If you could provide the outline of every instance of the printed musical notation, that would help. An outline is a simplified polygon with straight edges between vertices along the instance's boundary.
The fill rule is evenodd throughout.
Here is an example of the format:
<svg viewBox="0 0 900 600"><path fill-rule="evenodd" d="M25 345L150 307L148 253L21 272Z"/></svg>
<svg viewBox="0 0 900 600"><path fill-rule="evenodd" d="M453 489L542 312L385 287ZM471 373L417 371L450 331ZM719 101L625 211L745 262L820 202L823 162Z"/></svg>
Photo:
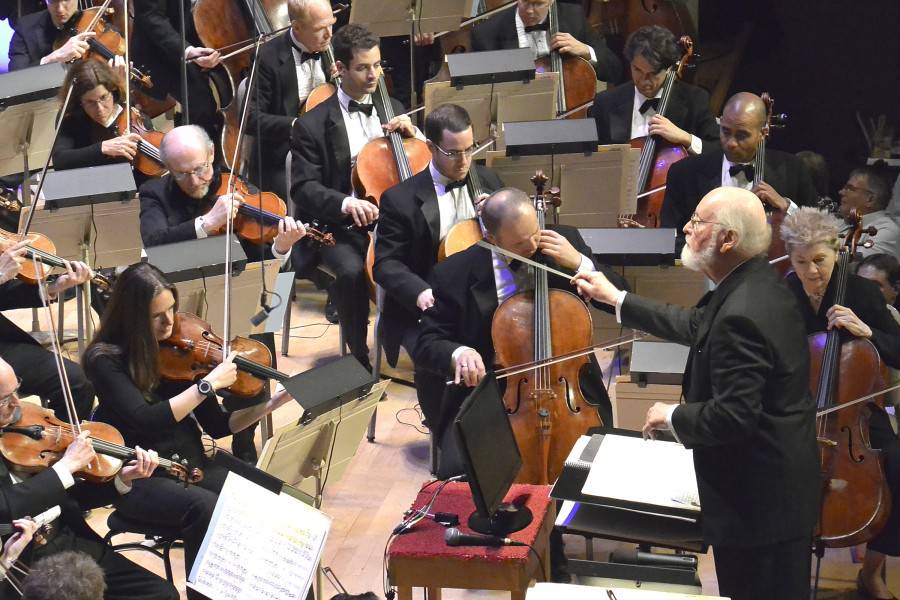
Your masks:
<svg viewBox="0 0 900 600"><path fill-rule="evenodd" d="M220 495L209 527L186 585L215 600L301 600L305 598L313 579L332 520L323 513L286 494L275 494L233 473L229 473Z"/></svg>

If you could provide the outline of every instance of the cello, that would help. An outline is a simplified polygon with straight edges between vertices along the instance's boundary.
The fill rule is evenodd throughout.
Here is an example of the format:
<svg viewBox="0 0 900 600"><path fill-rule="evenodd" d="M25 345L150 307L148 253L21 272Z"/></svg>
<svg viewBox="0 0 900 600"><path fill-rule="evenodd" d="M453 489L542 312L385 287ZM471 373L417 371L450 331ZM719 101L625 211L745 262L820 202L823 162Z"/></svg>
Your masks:
<svg viewBox="0 0 900 600"><path fill-rule="evenodd" d="M891 499L883 468L884 459L880 450L873 450L869 443L869 405L851 401L881 390L883 380L883 367L877 350L870 340L862 338L843 340L839 328L809 336L811 361L810 386L817 404L817 431L823 480L821 512L817 537L824 546L831 548L853 546L868 541L881 531L890 514ZM849 264L863 230L859 225L861 217L854 212L845 248L840 251L832 278L836 277L834 304L843 304L850 270ZM828 411L839 405L841 410Z"/></svg>
<svg viewBox="0 0 900 600"><path fill-rule="evenodd" d="M636 211L633 215L620 215L620 225L630 226L635 224L640 227L658 227L663 203L668 172L672 164L686 158L688 153L686 148L669 144L654 134L630 140L630 146L641 150L637 186L638 193ZM678 41L685 52L679 61L668 69L662 88L657 114L664 117L668 108L675 79L682 77L685 68L693 55L693 43L690 37L684 36Z"/></svg>
<svg viewBox="0 0 900 600"><path fill-rule="evenodd" d="M475 217L458 222L453 225L439 245L437 258L439 262L451 255L469 248L483 238L483 234L479 218ZM484 193L479 176L472 165L469 170L466 180L466 187L477 214L476 200Z"/></svg>
<svg viewBox="0 0 900 600"><path fill-rule="evenodd" d="M761 182L765 181L765 160L767 139L774 128L783 128L787 118L785 114L773 114L774 100L767 92L761 93L761 98L766 107L766 120L753 162L754 170L754 177L753 184L754 188ZM769 259L783 277L789 268L789 262L774 262L787 254L785 246L780 234L780 228L784 218L784 213L765 203L767 218L772 230L772 241L769 248L768 255Z"/></svg>
<svg viewBox="0 0 900 600"><path fill-rule="evenodd" d="M590 361L586 355L553 363L547 359L555 356L571 354L591 345L593 332L591 315L585 303L572 292L549 288L547 271L535 268L533 292L519 292L506 299L497 309L492 320L491 332L498 364L507 366L540 361L541 366L509 376L503 399L524 462L516 480L521 483L548 484L556 480L568 455L577 439L590 428L602 426L597 410L586 401L579 385L579 373ZM543 192L547 179L540 170L532 179L536 186L535 204L540 230L545 228L544 210L548 201Z"/></svg>
<svg viewBox="0 0 900 600"><path fill-rule="evenodd" d="M304 114L334 95L340 85L341 79L338 75L332 78L330 76L335 60L331 44L330 43L322 53L322 69L327 78L332 80L317 86L311 91L303 103L300 108L300 115Z"/></svg>

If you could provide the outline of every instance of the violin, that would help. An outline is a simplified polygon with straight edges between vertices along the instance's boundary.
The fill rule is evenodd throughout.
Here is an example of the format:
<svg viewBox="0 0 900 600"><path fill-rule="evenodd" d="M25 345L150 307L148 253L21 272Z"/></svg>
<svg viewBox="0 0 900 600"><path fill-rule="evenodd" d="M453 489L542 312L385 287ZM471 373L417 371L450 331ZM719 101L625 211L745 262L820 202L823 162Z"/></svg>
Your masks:
<svg viewBox="0 0 900 600"><path fill-rule="evenodd" d="M138 144L138 152L133 161L134 168L148 177L157 177L166 173L168 169L163 165L159 149L164 135L164 133L145 127L141 113L137 108L132 107L130 120L126 110L121 111L114 124L115 135L123 135L129 132L138 134L141 138Z"/></svg>
<svg viewBox="0 0 900 600"><path fill-rule="evenodd" d="M761 182L765 181L765 160L767 139L775 128L783 128L787 119L785 114L774 114L774 100L769 94L764 92L760 96L766 107L766 120L753 162L754 170L754 179L753 184L754 188ZM772 261L787 254L786 248L780 233L780 229L785 213L767 204L763 204L766 210L767 218L772 230L772 239L767 256ZM772 263L782 276L785 275L790 265L789 261Z"/></svg>
<svg viewBox="0 0 900 600"><path fill-rule="evenodd" d="M820 452L820 466L823 478L822 499L818 537L826 547L845 547L867 542L881 531L890 514L891 498L883 468L884 458L881 451L871 448L869 441L869 416L872 409L867 403L859 403L853 400L877 392L882 388L884 367L873 343L866 338L855 338L843 341L839 328L809 336L811 365L810 386L817 403L817 436ZM847 247L841 250L832 275L836 278L834 304L844 304L851 258L863 231L860 225L861 217L853 211L851 229L847 236ZM839 405L841 410L827 411Z"/></svg>
<svg viewBox="0 0 900 600"><path fill-rule="evenodd" d="M591 345L593 333L592 320L589 309L581 299L571 292L549 288L547 271L535 268L534 291L519 292L504 300L497 309L492 319L491 332L498 364L507 366L540 361L541 366L509 376L503 399L524 462L516 480L522 483L547 484L556 480L575 441L590 428L602 426L597 410L586 401L579 385L579 371L590 362L585 354L576 357L577 351ZM535 203L540 230L546 228L545 211L549 203L543 192L547 179L539 170L532 180L536 187ZM555 355L572 355L565 361L552 363L549 359Z"/></svg>
<svg viewBox="0 0 900 600"><path fill-rule="evenodd" d="M287 209L283 200L273 192L263 192L251 193L246 183L235 176L234 192L240 194L243 198L238 207L237 214L234 220L234 231L240 238L256 244L272 242L278 234L278 224L287 216ZM306 234L305 238L325 246L334 246L333 234L311 227L306 227ZM234 175L223 172L216 196L231 193L231 179ZM225 225L214 231L213 235L225 234Z"/></svg>
<svg viewBox="0 0 900 600"><path fill-rule="evenodd" d="M223 339L213 332L209 323L190 313L178 312L175 316L172 334L159 344L159 368L161 378L170 381L197 381L212 371L223 359ZM230 348L238 353L233 360L238 369L237 380L226 389L239 397L250 398L260 394L270 379L281 382L290 377L272 367L272 356L267 346L259 341L237 336L230 341Z"/></svg>
<svg viewBox="0 0 900 600"><path fill-rule="evenodd" d="M665 194L665 188L669 169L673 163L687 158L688 152L686 148L669 144L663 139L654 135L632 139L630 143L631 147L641 149L637 187L638 193L636 213L629 215L620 215L619 223L626 226L651 227L658 227L660 215ZM667 70L658 107L657 114L664 117L668 109L672 91L676 78L680 79L693 54L693 43L690 37L684 36L678 41L684 51L682 58L674 65Z"/></svg>
<svg viewBox="0 0 900 600"><path fill-rule="evenodd" d="M16 410L15 422L0 428L0 452L16 472L28 474L40 472L50 467L62 458L70 443L77 437L78 433L72 425L57 418L52 411L30 403L22 403ZM92 483L101 483L109 481L117 475L124 463L136 458L136 451L123 445L123 437L117 429L104 423L90 421L80 423L80 429L90 431L89 440L98 455L86 468L73 474ZM159 466L176 479L185 483L196 483L202 480L203 474L200 469L189 467L186 461L174 456L172 460L159 458Z"/></svg>
<svg viewBox="0 0 900 600"><path fill-rule="evenodd" d="M65 269L65 260L56 255L56 248L53 242L45 235L37 232L30 232L25 238L30 242L25 248L25 255L29 260L22 263L17 278L32 285L37 284L39 280L46 280L53 268ZM0 229L0 251L4 251L9 247L23 241L20 235ZM97 285L101 292L111 292L112 284L108 278L97 271L90 280Z"/></svg>

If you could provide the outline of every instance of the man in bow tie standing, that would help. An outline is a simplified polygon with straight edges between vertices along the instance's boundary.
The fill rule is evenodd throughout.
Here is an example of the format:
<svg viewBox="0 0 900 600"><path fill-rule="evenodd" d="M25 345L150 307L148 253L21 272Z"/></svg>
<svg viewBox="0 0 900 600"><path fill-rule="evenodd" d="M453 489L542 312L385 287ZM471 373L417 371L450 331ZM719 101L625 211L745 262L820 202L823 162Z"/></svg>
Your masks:
<svg viewBox="0 0 900 600"><path fill-rule="evenodd" d="M661 227L675 227L679 233L679 251L684 242L682 231L696 208L700 199L716 187L737 187L752 191L770 209L790 214L799 206L815 206L816 193L808 172L802 162L791 154L767 148L765 156L765 180L756 182L754 164L766 121L766 106L758 95L742 92L731 97L725 105L720 121L719 139L722 149L688 158L673 164L668 173L666 192L661 214Z"/></svg>

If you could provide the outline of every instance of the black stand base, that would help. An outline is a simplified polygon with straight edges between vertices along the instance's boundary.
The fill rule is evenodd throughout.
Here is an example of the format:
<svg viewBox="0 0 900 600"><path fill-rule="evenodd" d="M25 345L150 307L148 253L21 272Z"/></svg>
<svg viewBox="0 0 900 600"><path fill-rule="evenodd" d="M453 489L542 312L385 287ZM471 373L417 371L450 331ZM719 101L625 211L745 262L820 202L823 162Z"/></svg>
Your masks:
<svg viewBox="0 0 900 600"><path fill-rule="evenodd" d="M489 518L484 517L476 511L471 514L468 520L468 525L473 531L484 534L505 537L510 533L518 531L528 526L534 518L528 507L509 504L501 504L497 511Z"/></svg>

